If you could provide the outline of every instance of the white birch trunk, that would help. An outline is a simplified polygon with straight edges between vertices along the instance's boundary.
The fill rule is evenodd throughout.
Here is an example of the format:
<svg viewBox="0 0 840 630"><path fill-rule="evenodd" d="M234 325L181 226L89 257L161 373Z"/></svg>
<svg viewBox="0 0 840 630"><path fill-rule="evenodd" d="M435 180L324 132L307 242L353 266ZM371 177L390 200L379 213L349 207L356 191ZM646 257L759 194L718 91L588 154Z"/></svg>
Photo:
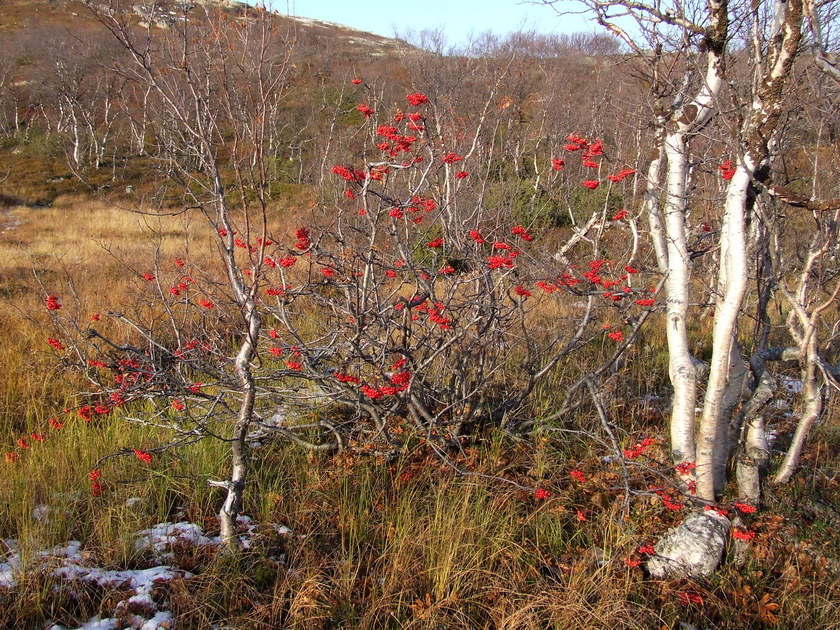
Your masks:
<svg viewBox="0 0 840 630"><path fill-rule="evenodd" d="M666 233L660 208L660 194L662 187L662 168L665 157L665 147L664 142L665 130L664 125L659 125L654 141L653 158L648 168L642 209L642 213L647 217L651 239L654 247L659 271L664 274L668 273L668 258Z"/></svg>
<svg viewBox="0 0 840 630"><path fill-rule="evenodd" d="M81 163L81 155L80 157L81 143L79 129L79 124L74 110L72 104L69 105L72 123L72 158L75 167L80 167Z"/></svg>
<svg viewBox="0 0 840 630"><path fill-rule="evenodd" d="M746 421L743 451L739 456L736 465L736 476L739 498L752 504L756 504L760 501L761 491L762 471L766 466L769 459L769 447L766 436L764 416L759 414Z"/></svg>
<svg viewBox="0 0 840 630"><path fill-rule="evenodd" d="M723 292L716 306L712 345L713 350L697 444L697 492L699 497L711 501L722 491L726 478L725 472L728 455L728 430L731 399L730 391L733 369L738 363L743 372L743 363L737 342L738 320L747 286L747 258L746 211L747 191L757 162L748 153L738 165L727 189L721 237L721 254L718 289Z"/></svg>
<svg viewBox="0 0 840 630"><path fill-rule="evenodd" d="M766 361L786 361L795 360L800 357L800 349L793 347L775 347L761 349L750 359L754 380L751 395L743 407L739 416L731 425L730 438L736 441L741 434L741 442L736 459L736 477L740 498L756 506L759 502L764 473L770 458L769 447L765 432L765 423L762 414L763 407L773 398L777 383L765 366Z"/></svg>
<svg viewBox="0 0 840 630"><path fill-rule="evenodd" d="M669 376L674 389L670 427L672 457L675 464L695 460L695 413L697 382L695 360L689 349L687 319L690 273L685 224L685 189L687 173L686 134L680 131L668 135L665 140L665 151L668 161L666 200L664 211L665 217L668 275L666 286L667 303L666 330L669 355Z"/></svg>
<svg viewBox="0 0 840 630"><path fill-rule="evenodd" d="M712 345L713 351L698 438L697 467L697 492L702 499L713 501L721 494L726 481L726 465L729 453L727 441L730 407L734 385L734 374L742 363L738 346L738 318L747 286L747 236L745 230L748 188L759 163L769 157L770 149L767 143L777 126L783 89L789 79L801 37L802 0L776 0L772 29L768 36L766 53L760 45L754 48L752 62L759 71L754 87L751 110L742 129L742 136L749 144L737 163L736 171L727 188L722 230L718 290L722 293L716 308ZM757 18L753 26L757 41L763 41L757 36L762 23Z"/></svg>
<svg viewBox="0 0 840 630"><path fill-rule="evenodd" d="M801 418L798 423L790 446L773 480L774 484L782 484L789 481L797 466L809 432L814 423L818 420L822 412L822 394L817 375L819 359L815 326L812 322L805 332L804 336L807 349L804 353L805 359L805 364L802 371L803 383L803 388L802 392L804 401Z"/></svg>
<svg viewBox="0 0 840 630"><path fill-rule="evenodd" d="M667 304L666 330L669 355L669 375L674 390L670 427L672 458L675 464L696 461L695 416L697 392L697 362L689 350L687 319L690 285L690 266L685 221L689 139L709 121L722 85L722 43L709 48L704 81L694 99L675 112L675 127L665 136L664 149L667 160L666 200L664 209L667 252L668 277L666 286ZM726 6L713 0L710 4L711 16L710 32L726 31L727 19Z"/></svg>

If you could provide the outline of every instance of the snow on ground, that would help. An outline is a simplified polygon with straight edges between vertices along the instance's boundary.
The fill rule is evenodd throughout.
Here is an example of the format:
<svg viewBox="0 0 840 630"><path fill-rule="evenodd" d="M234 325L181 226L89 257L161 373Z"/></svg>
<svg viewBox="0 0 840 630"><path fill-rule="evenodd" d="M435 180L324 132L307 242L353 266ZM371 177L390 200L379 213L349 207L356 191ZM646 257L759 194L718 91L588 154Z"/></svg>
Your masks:
<svg viewBox="0 0 840 630"><path fill-rule="evenodd" d="M133 616L132 625L128 627L140 630L169 630L175 627L171 613L167 611L158 611L151 619L145 619L136 615ZM126 628L125 623L125 618L121 621L114 617L103 618L95 616L77 628L76 630L116 630ZM71 630L68 628L56 624L48 626L48 630Z"/></svg>
<svg viewBox="0 0 840 630"><path fill-rule="evenodd" d="M13 539L4 539L0 541L0 551L4 551L5 561L0 563L0 588L13 588L16 584L16 574L20 572L21 564L18 552L17 540Z"/></svg>
<svg viewBox="0 0 840 630"><path fill-rule="evenodd" d="M219 544L219 537L211 538L206 537L202 528L194 523L182 522L173 524L167 522L158 524L149 529L138 532L134 547L136 551L150 550L156 560L171 561L173 554L167 551L174 543L186 543L196 546Z"/></svg>
<svg viewBox="0 0 840 630"><path fill-rule="evenodd" d="M803 388L803 381L789 377L785 375L781 375L782 384L785 389L788 393L800 393Z"/></svg>
<svg viewBox="0 0 840 630"><path fill-rule="evenodd" d="M116 618L111 618L101 619L98 615L83 624L76 630L117 630L118 627ZM70 630L64 626L53 624L55 625L48 626L48 630Z"/></svg>
<svg viewBox="0 0 840 630"><path fill-rule="evenodd" d="M149 568L116 570L85 565L81 541L70 541L65 545L59 545L36 553L26 565L26 571L48 571L50 575L67 583L84 582L108 589L118 589L127 594L126 599L118 602L113 611L113 617L95 616L75 630L115 630L119 628L132 628L136 630L167 630L175 627L171 613L166 610L166 602L156 602L151 595L155 586L177 579L189 579L193 574L166 564L158 564ZM137 532L134 548L138 552L149 552L155 563L174 562L175 557L171 550L173 545L184 544L199 547L222 545L220 536L208 537L199 525L185 521L176 523L159 523L148 529ZM0 588L13 589L25 567L17 541L13 539L0 540ZM250 549L256 526L249 517L241 516L238 520L242 532L241 539L244 547ZM272 525L273 530L282 535L292 533L286 526ZM54 624L46 626L48 630L71 630L65 626Z"/></svg>
<svg viewBox="0 0 840 630"><path fill-rule="evenodd" d="M154 615L154 617L148 620L141 626L140 630L158 630L161 628L173 628L172 614L167 611L160 611Z"/></svg>

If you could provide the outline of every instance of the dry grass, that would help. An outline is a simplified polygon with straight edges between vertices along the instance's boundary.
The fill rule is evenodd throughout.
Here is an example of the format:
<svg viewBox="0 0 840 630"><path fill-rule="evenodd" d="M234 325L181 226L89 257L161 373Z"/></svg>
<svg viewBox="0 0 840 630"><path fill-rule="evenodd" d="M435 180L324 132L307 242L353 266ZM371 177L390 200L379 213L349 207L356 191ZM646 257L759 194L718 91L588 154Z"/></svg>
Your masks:
<svg viewBox="0 0 840 630"><path fill-rule="evenodd" d="M501 482L477 477L457 477L418 441L411 441L395 462L372 457L311 455L289 444L270 444L256 458L245 509L262 527L252 549L234 557L181 549L174 562L195 573L194 579L170 584L165 594L180 628L208 628L216 624L239 628L496 628L500 629L671 628L682 622L717 628L840 628L835 606L840 594L831 566L820 559L837 543L837 518L829 509L809 517L813 497L837 497L837 409L813 438L808 458L813 475L767 499L771 509L750 525L759 533L745 567L727 566L705 583L647 580L641 569L626 566L623 559L675 522L675 516L645 498L634 499L629 520L621 520L617 498L620 477L601 460L608 452L586 440L576 440L547 430L531 442L517 441L499 431L475 438L452 456L460 468L550 489L552 497L545 502ZM50 209L13 208L9 212L21 225L0 235L0 315L7 337L0 347L0 441L10 448L19 436L43 428L48 417L68 404L79 385L61 369L44 340L51 326L41 305L45 292L72 296L74 309L86 313L134 307L139 275L156 256L162 264L191 247L193 258L207 244L200 230L179 216L153 220L79 198L59 198ZM26 553L78 538L94 563L115 568L141 566L148 560L134 551L132 533L155 523L182 518L213 528L220 498L205 482L225 473L225 445L210 440L156 458L150 467L128 457L109 461L104 496L91 497L86 473L105 454L156 442L155 429L128 425L114 413L89 425L73 419L42 443L34 443L17 464L0 463L0 538L17 538ZM89 589L70 597L46 573L30 572L10 594L0 593L0 628L40 627L48 618L71 626L107 610L114 594ZM609 410L629 440L645 434L662 437L661 418L648 416L636 397L660 390L665 369L662 332L649 326L611 392ZM537 404L548 411L563 381L562 365ZM597 420L584 416L564 419L563 426L597 430ZM680 605L679 593L687 590L703 595L704 605ZM567 474L575 466L590 477L585 487L573 482ZM566 307L545 307L545 319L575 314ZM294 534L280 537L268 524L288 524ZM47 520L32 515L40 504L50 506ZM781 608L772 612L760 603L764 594ZM656 447L649 463L666 460L664 449ZM632 482L642 488L649 480L641 470ZM144 499L140 507L126 507L129 496ZM588 520L575 518L579 508Z"/></svg>

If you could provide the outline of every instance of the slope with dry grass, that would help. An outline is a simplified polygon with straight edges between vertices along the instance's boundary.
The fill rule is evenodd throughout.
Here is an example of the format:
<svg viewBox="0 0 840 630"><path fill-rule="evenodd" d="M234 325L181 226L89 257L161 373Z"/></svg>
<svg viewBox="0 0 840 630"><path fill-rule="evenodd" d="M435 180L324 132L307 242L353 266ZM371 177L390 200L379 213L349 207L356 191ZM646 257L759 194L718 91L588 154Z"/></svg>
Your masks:
<svg viewBox="0 0 840 630"><path fill-rule="evenodd" d="M836 410L812 444L809 477L769 498L766 513L744 517L755 536L741 561L732 560L711 580L704 582L646 580L638 548L656 539L677 517L656 495L644 492L667 472L658 389L644 368L662 360L662 338L649 335L607 392L608 413L619 424L622 443L628 448L645 436L656 442L631 463L629 483L636 492L627 519L621 517L622 478L609 445L598 446L599 422L585 414L542 426L530 442L498 430L466 439L450 461L468 475L458 475L418 439L409 439L395 460L357 454L314 455L282 442L264 444L245 511L257 524L251 548L235 557L181 543L172 545L170 562L193 576L160 585L154 593L159 606L170 610L178 628L206 628L218 623L234 627L591 628L673 627L680 621L721 628L838 628L836 566L831 559L838 529L831 501L838 496ZM62 288L83 312L92 314L134 304L133 295L150 260L178 255L188 243L198 251L203 237L179 217L145 218L90 199L63 198L50 209L12 208L19 225L2 233L2 313L6 334L0 357L3 367L0 437L6 446L35 431L50 431L42 442L30 438L18 461L2 463L0 538L15 538L24 554L79 539L88 565L127 570L148 567L153 560L133 544L137 532L164 521L200 523L212 537L219 495L206 485L224 462L222 445L209 441L157 457L147 465L130 456L111 460L102 496L92 496L87 473L102 456L156 444L155 429L124 422L117 413L88 422L68 416L60 430L48 429L47 418L69 404L80 383L68 377L43 339L50 334L40 309L44 293ZM74 628L95 616L108 617L123 595L116 589L61 582L46 568L31 564L11 591L0 592L0 627L37 627L49 620ZM543 392L537 405L548 413L562 380L562 366L552 386ZM545 491L537 497L502 480Z"/></svg>

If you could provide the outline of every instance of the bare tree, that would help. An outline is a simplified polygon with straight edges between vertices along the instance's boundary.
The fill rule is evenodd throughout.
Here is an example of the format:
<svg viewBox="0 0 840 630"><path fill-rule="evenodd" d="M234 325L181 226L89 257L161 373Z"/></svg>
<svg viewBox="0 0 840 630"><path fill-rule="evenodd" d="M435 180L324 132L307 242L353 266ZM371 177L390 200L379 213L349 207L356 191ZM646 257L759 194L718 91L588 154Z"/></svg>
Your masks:
<svg viewBox="0 0 840 630"><path fill-rule="evenodd" d="M695 463L695 411L698 386L698 362L692 355L688 337L692 258L688 245L689 231L686 222L690 148L691 141L709 122L715 110L723 84L723 68L729 21L728 5L724 2L711 2L705 7L700 3L676 6L594 0L583 3L601 25L620 38L635 52L650 83L654 98L652 159L647 169L646 189L643 207L647 217L660 271L666 275L667 313L666 329L669 353L669 374L674 390L670 425L672 457L676 465ZM634 31L624 24L627 17L632 18ZM673 66L681 70L674 77Z"/></svg>
<svg viewBox="0 0 840 630"><path fill-rule="evenodd" d="M145 29L138 29L131 16L112 4L102 7L89 3L88 7L130 55L128 62L117 67L118 74L155 98L149 105L158 143L154 157L165 157L171 175L180 180L192 206L198 209L215 229L220 257L226 273L226 285L239 313L239 348L233 361L234 382L240 394L230 435L232 472L226 481L216 483L226 489L227 497L220 512L221 535L227 545L236 545L236 518L241 509L248 468L246 438L253 417L256 391L252 367L263 322L256 304L262 256L267 238L267 189L265 133L274 96L284 88L288 65L288 48L278 42L268 13L258 9L233 19L221 9L208 9L198 15L185 5L170 31L158 36L150 19ZM259 235L261 244L250 260L253 282L249 282L235 255L237 225L249 241ZM154 4L145 9L154 13L159 9Z"/></svg>
<svg viewBox="0 0 840 630"><path fill-rule="evenodd" d="M697 455L697 484L699 497L712 501L721 494L726 481L726 467L729 460L728 427L733 411L740 401L744 375L744 367L737 339L738 321L747 287L747 240L746 223L753 203L748 194L752 182L758 175L759 169L771 158L771 145L780 119L785 90L792 75L794 61L800 50L803 24L802 3L797 0L773 4L773 20L769 27L764 26L761 6L754 6L751 14L753 41L750 64L754 70L749 107L739 130L737 164L727 187L720 241L721 259L717 281L717 301L712 342L713 351L699 432Z"/></svg>

